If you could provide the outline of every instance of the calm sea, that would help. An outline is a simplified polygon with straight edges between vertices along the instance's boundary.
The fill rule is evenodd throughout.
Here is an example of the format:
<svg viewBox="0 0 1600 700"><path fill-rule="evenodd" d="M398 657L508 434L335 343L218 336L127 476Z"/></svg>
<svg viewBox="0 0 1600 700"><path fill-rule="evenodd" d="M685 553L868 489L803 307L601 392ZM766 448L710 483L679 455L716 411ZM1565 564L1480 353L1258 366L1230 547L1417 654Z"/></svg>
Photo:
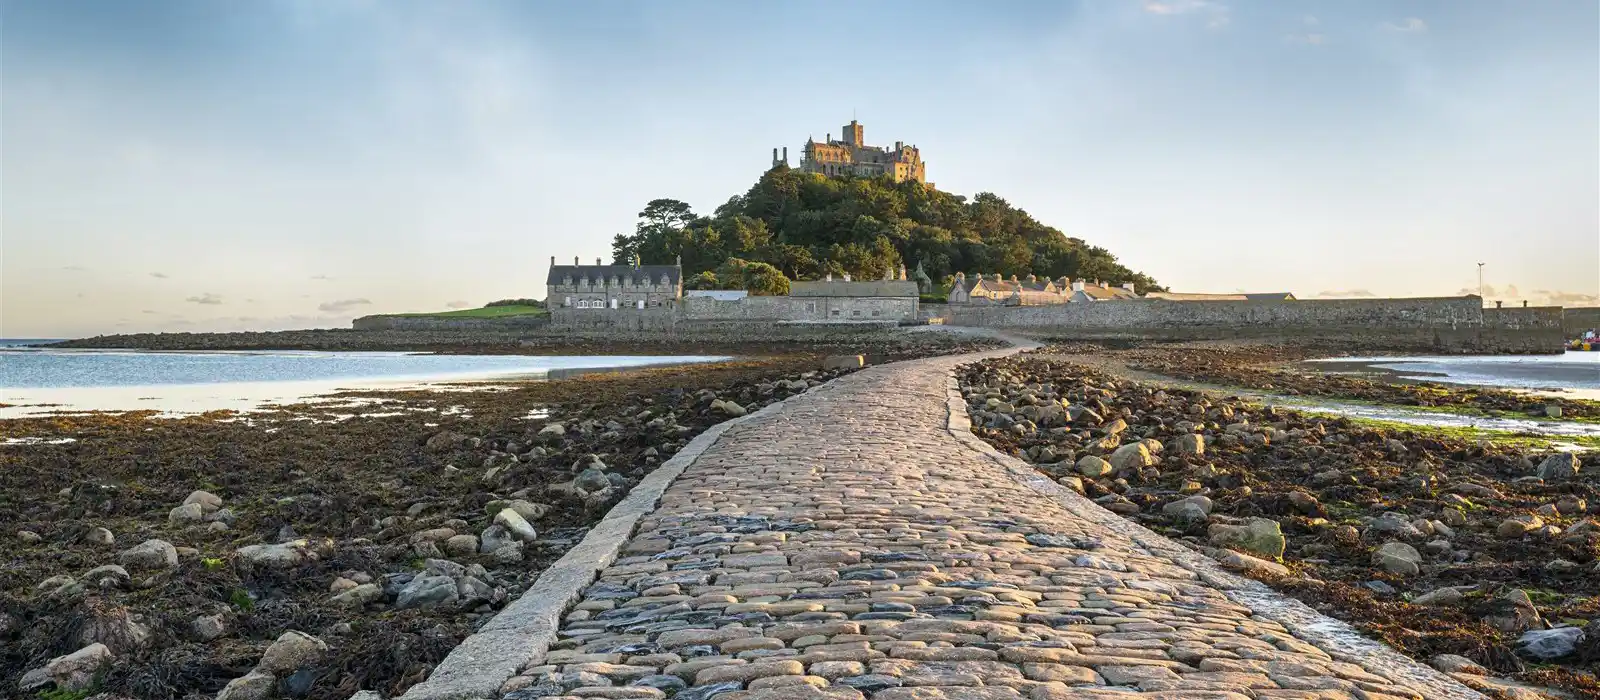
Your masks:
<svg viewBox="0 0 1600 700"><path fill-rule="evenodd" d="M135 410L147 408L172 412L193 412L222 408L245 409L348 389L395 388L432 382L547 376L573 369L604 369L718 361L728 358L717 356L560 356L432 355L397 352L251 351L205 352L152 352L101 350L58 350L18 347L35 341L0 340L0 404L12 404L12 408L0 408L0 417L33 414L48 403L55 410Z"/></svg>
<svg viewBox="0 0 1600 700"><path fill-rule="evenodd" d="M1361 363L1391 371L1404 378L1458 384L1532 390L1554 390L1586 398L1600 398L1600 352L1567 352L1559 355L1444 356L1333 358L1313 362Z"/></svg>

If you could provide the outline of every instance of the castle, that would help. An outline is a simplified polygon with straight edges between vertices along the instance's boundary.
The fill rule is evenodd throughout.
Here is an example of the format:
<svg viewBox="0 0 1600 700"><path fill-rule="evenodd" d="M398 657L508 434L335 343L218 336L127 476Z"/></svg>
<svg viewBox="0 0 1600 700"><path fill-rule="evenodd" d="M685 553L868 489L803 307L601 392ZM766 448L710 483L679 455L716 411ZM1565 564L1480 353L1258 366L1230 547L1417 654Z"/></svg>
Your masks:
<svg viewBox="0 0 1600 700"><path fill-rule="evenodd" d="M801 171L831 176L881 177L886 175L896 182L911 180L926 184L925 162L921 159L919 148L897 141L892 148L865 145L864 126L854 120L844 126L840 140L834 140L829 133L824 142L817 142L808 137L800 166ZM777 147L773 151L773 166L788 165L787 147L783 147L781 158Z"/></svg>

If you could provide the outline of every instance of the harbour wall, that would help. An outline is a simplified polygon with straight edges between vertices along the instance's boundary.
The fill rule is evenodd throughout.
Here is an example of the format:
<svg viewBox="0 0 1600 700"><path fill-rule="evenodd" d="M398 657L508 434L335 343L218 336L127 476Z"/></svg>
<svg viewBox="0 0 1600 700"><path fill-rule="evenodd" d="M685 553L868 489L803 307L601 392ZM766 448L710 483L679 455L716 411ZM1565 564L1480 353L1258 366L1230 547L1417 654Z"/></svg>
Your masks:
<svg viewBox="0 0 1600 700"><path fill-rule="evenodd" d="M1569 340L1576 338L1587 330L1600 330L1600 307L1585 307L1583 308L1565 308L1563 318L1563 329Z"/></svg>
<svg viewBox="0 0 1600 700"><path fill-rule="evenodd" d="M384 331L391 330L414 331L428 331L533 330L549 326L552 320L547 315L523 315L494 318L381 315L374 315L357 318L352 321L352 330L365 331Z"/></svg>
<svg viewBox="0 0 1600 700"><path fill-rule="evenodd" d="M1263 301L1176 301L1147 299L1024 307L947 305L946 324L998 328L1057 339L1160 339L1183 340L1247 338L1252 339L1317 340L1446 353L1503 352L1558 352L1562 345L1562 309L1555 307L1483 309L1475 296L1436 298Z"/></svg>

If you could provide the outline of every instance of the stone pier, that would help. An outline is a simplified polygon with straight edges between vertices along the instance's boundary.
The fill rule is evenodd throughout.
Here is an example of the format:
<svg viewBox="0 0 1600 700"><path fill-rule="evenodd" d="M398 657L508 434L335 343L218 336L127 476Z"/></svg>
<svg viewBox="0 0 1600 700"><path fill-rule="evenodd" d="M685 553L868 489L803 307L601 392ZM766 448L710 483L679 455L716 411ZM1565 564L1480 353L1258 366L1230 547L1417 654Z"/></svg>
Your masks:
<svg viewBox="0 0 1600 700"><path fill-rule="evenodd" d="M590 535L615 539L587 576L557 573L501 615L510 622L541 605L560 621L546 626L491 623L486 640L470 640L406 698L579 698L971 700L1145 699L1176 700L1480 699L1481 695L1354 633L1348 628L1093 504L972 437L950 370L983 354L884 365L863 370L766 409L709 438L662 481L626 531Z"/></svg>

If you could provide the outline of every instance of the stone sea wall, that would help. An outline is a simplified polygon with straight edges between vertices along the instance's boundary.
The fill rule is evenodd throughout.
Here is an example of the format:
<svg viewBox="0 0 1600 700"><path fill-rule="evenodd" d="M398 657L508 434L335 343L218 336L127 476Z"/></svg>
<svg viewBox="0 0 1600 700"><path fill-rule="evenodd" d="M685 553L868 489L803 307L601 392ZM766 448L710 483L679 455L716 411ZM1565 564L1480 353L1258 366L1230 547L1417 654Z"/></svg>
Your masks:
<svg viewBox="0 0 1600 700"><path fill-rule="evenodd" d="M1562 314L1559 308L1482 309L1475 297L1445 297L1439 298L1269 301L1192 301L1138 300L1028 307L947 306L946 324L1001 328L1061 338L1110 339L1306 339L1379 344L1392 347L1450 353L1473 352L1556 352L1560 349Z"/></svg>
<svg viewBox="0 0 1600 700"><path fill-rule="evenodd" d="M1582 332L1590 330L1600 330L1600 307L1587 307L1583 308L1564 308L1563 323L1563 330L1569 339L1578 337Z"/></svg>
<svg viewBox="0 0 1600 700"><path fill-rule="evenodd" d="M354 319L351 324L354 331L380 331L389 330L418 331L528 330L540 328L551 324L548 316L531 315L490 318L421 316L373 315Z"/></svg>

